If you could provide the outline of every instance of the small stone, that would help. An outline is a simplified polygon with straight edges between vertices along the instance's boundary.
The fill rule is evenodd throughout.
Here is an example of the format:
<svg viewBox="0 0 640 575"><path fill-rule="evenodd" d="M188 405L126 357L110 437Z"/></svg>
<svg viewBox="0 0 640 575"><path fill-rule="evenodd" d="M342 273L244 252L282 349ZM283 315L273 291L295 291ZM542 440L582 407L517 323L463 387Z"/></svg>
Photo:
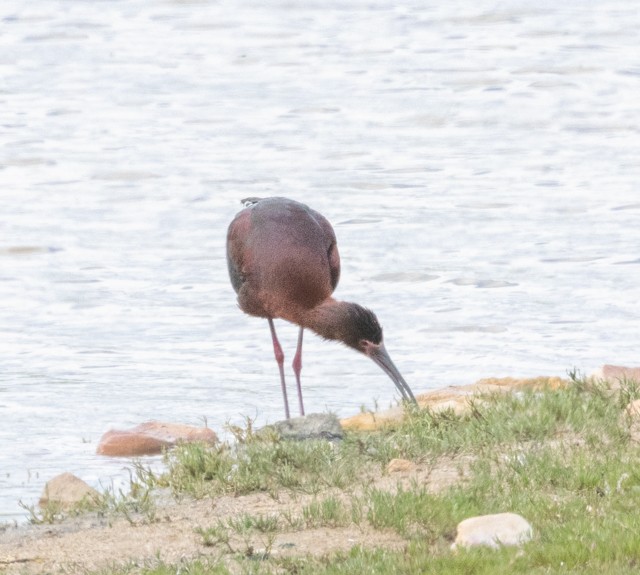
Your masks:
<svg viewBox="0 0 640 575"><path fill-rule="evenodd" d="M458 547L487 546L493 548L498 548L502 545L512 546L521 544L531 540L533 533L531 525L520 515L513 513L502 513L498 514L479 516L466 519L459 523L457 527L457 535L455 541L452 545L452 550Z"/></svg>
<svg viewBox="0 0 640 575"><path fill-rule="evenodd" d="M96 501L100 496L99 492L94 489L81 479L69 472L65 472L53 478L46 483L39 504L43 507L49 504L56 504L66 508L71 507L77 504L88 501Z"/></svg>
<svg viewBox="0 0 640 575"><path fill-rule="evenodd" d="M217 443L217 436L211 429L204 427L197 427L183 424L167 423L152 421L141 424L129 430L109 430L102 437L97 448L97 453L101 455L114 456L129 456L156 455L180 442L188 443L197 442L204 442L212 445Z"/></svg>
<svg viewBox="0 0 640 575"><path fill-rule="evenodd" d="M333 441L342 439L344 433L339 421L334 414L325 414L318 413L276 422L267 428L275 429L282 439L295 440L322 439Z"/></svg>
<svg viewBox="0 0 640 575"><path fill-rule="evenodd" d="M390 473L407 472L412 470L417 466L412 461L404 459L400 459L396 458L391 460L387 466L387 472Z"/></svg>

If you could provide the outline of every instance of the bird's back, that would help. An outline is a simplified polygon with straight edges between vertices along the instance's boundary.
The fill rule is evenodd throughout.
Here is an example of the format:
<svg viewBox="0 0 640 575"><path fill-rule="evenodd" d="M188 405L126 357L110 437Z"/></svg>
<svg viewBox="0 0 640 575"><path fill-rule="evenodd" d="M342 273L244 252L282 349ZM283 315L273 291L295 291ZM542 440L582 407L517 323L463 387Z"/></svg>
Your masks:
<svg viewBox="0 0 640 575"><path fill-rule="evenodd" d="M336 287L339 278L340 264L334 231L328 221L321 214L298 202L284 198L267 198L257 200L239 213L229 226L227 241L227 257L232 284L237 293L240 306L246 313L263 317L280 317L298 322L299 316L328 298Z"/></svg>

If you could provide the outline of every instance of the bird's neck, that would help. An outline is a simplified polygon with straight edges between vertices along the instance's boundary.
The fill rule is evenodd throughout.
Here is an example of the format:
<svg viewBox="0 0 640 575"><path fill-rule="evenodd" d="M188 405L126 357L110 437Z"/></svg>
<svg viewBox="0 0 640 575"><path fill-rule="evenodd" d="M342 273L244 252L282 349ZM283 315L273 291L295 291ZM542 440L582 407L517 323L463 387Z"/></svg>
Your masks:
<svg viewBox="0 0 640 575"><path fill-rule="evenodd" d="M353 328L349 311L353 304L337 300L333 298L329 298L306 314L304 320L300 322L302 326L311 330L325 339L341 341L344 343L353 347Z"/></svg>

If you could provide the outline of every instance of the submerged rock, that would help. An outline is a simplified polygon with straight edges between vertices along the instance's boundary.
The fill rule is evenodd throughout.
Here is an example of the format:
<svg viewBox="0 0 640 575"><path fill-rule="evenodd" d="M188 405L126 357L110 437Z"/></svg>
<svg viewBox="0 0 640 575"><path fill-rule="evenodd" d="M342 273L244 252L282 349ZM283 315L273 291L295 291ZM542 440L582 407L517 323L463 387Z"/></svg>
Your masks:
<svg viewBox="0 0 640 575"><path fill-rule="evenodd" d="M211 429L204 427L197 427L183 424L167 423L155 421L149 421L128 430L109 430L102 437L97 448L97 453L101 455L114 456L130 456L155 455L161 453L165 449L173 447L178 443L204 442L214 445L218 440L217 435Z"/></svg>
<svg viewBox="0 0 640 575"><path fill-rule="evenodd" d="M46 483L39 504L43 507L49 504L55 504L60 506L66 508L85 502L96 502L100 496L99 492L94 489L81 479L69 472L65 472L53 478Z"/></svg>
<svg viewBox="0 0 640 575"><path fill-rule="evenodd" d="M342 439L344 434L343 430L337 417L333 414L328 414L316 413L304 416L281 421L275 423L267 427L276 431L282 439L295 440L322 439L333 441Z"/></svg>
<svg viewBox="0 0 640 575"><path fill-rule="evenodd" d="M493 548L498 548L503 545L511 546L520 545L532 539L533 529L526 519L516 513L502 513L498 514L478 516L466 519L459 523L457 527L457 535L455 541L452 545L452 549L459 547L486 546Z"/></svg>

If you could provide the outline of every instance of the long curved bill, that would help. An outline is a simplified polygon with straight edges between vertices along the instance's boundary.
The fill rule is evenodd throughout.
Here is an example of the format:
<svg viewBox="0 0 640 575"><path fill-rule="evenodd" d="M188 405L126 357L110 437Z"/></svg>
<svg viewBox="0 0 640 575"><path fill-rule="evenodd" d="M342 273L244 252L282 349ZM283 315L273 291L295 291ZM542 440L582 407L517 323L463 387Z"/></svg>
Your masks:
<svg viewBox="0 0 640 575"><path fill-rule="evenodd" d="M402 395L404 400L408 402L417 403L413 393L408 385L391 359L382 341L379 345L372 345L367 349L367 354L392 380Z"/></svg>

